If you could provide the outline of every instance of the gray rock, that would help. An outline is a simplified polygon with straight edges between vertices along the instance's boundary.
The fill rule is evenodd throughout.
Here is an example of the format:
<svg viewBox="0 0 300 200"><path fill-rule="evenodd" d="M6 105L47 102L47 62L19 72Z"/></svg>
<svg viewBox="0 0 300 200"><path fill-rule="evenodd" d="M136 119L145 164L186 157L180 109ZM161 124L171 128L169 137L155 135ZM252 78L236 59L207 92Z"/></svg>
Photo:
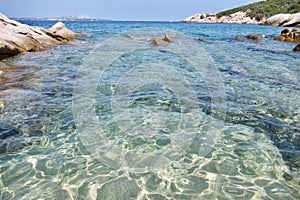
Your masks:
<svg viewBox="0 0 300 200"><path fill-rule="evenodd" d="M172 38L166 33L164 39L162 40L169 42L174 42L174 39Z"/></svg>
<svg viewBox="0 0 300 200"><path fill-rule="evenodd" d="M300 24L300 12L298 13L293 14L291 19L287 22L282 25L283 26L288 27L292 27L296 26Z"/></svg>
<svg viewBox="0 0 300 200"><path fill-rule="evenodd" d="M277 26L292 27L298 26L300 23L300 11L299 13L291 14L278 14L271 17L266 20L264 24L267 25Z"/></svg>
<svg viewBox="0 0 300 200"><path fill-rule="evenodd" d="M292 14L281 14L283 13L279 14L273 16L269 18L265 21L265 25L280 26L285 23L291 20L292 18Z"/></svg>
<svg viewBox="0 0 300 200"><path fill-rule="evenodd" d="M4 58L16 55L22 52L20 49L13 45L5 41L0 41L0 60Z"/></svg>
<svg viewBox="0 0 300 200"><path fill-rule="evenodd" d="M239 11L228 15L226 15L219 18L215 15L211 14L203 14L199 13L193 16L191 16L182 21L185 22L192 22L211 23L235 23L240 24L244 23L249 24L256 24L260 23L260 21L253 18L249 17L247 12L243 12Z"/></svg>
<svg viewBox="0 0 300 200"><path fill-rule="evenodd" d="M83 35L74 32L66 28L65 24L64 24L61 22L57 22L56 24L51 27L48 31L56 35L58 35L68 38L80 37Z"/></svg>
<svg viewBox="0 0 300 200"><path fill-rule="evenodd" d="M168 45L168 42L165 41L161 38L155 38L152 40L152 44L156 46L159 46Z"/></svg>
<svg viewBox="0 0 300 200"><path fill-rule="evenodd" d="M161 38L153 38L152 40L152 44L156 46L163 46L167 45L172 42L174 42L174 39L172 38L166 33L163 39Z"/></svg>
<svg viewBox="0 0 300 200"><path fill-rule="evenodd" d="M40 27L36 27L27 25L10 19L1 13L0 14L0 59L16 55L23 52L34 51L39 51L49 47L65 43L72 41L71 38L81 36L81 35L67 29L63 23L59 22L48 30Z"/></svg>

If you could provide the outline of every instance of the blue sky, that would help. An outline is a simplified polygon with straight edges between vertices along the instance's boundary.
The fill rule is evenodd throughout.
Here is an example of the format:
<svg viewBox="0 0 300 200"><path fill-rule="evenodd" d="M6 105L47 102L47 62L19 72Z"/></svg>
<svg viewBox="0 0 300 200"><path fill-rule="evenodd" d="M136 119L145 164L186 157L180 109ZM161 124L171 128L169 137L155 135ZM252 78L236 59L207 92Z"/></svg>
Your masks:
<svg viewBox="0 0 300 200"><path fill-rule="evenodd" d="M0 0L0 12L1 12L10 17L57 17L75 15L86 15L91 17L103 19L124 20L181 20L189 16L199 12L213 13L258 1L252 0L227 0L223 1L199 0L134 0L75 0Z"/></svg>

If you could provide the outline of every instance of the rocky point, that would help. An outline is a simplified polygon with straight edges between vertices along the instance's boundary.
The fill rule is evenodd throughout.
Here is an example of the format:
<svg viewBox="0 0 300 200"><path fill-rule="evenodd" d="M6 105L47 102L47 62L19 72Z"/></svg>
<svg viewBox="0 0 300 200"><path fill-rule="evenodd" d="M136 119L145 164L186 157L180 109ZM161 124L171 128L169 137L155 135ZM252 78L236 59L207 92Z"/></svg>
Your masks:
<svg viewBox="0 0 300 200"><path fill-rule="evenodd" d="M0 12L0 59L2 59L13 56L17 55L23 52L38 51L42 50L49 47L67 43L72 41L73 38L83 36L66 28L62 22L59 22L49 29L41 28L43 27L30 26L10 19L6 16Z"/></svg>

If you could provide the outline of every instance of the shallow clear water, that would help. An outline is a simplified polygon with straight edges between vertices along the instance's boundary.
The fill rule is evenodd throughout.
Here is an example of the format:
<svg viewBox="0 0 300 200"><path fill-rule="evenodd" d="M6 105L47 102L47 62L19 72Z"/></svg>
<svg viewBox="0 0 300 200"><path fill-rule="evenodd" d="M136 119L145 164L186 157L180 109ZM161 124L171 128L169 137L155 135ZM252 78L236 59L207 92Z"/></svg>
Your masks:
<svg viewBox="0 0 300 200"><path fill-rule="evenodd" d="M84 22L65 22L70 29L87 35L83 38L77 39L74 43L51 48L41 52L28 53L0 62L0 146L0 189L1 199L228 199L299 199L300 133L300 93L299 89L300 65L300 55L291 51L296 44L278 42L270 39L281 32L281 28L250 25L198 24L155 22ZM162 37L166 31L175 39L175 43L160 47L152 46L149 38ZM235 36L244 36L251 33L264 34L264 39L260 41L236 41ZM27 24L49 27L55 22L26 20ZM205 37L207 41L198 41L198 37Z"/></svg>

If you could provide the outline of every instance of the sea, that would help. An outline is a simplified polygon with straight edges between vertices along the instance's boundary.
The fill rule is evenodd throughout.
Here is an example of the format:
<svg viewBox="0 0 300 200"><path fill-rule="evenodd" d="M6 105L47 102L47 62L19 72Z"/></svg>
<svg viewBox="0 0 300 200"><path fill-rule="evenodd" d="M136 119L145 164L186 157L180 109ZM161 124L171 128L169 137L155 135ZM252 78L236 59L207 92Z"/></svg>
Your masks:
<svg viewBox="0 0 300 200"><path fill-rule="evenodd" d="M37 52L29 52L0 61L0 199L7 200L14 199L101 199L106 200L149 199L153 200L166 199L213 199L250 199L279 200L300 199L300 54L292 51L296 44L271 40L279 35L284 28L242 24L212 24L169 22L124 21L65 21L67 28L85 35L68 44L53 47ZM21 20L23 24L50 28L56 21ZM158 46L152 44L153 38L164 38L166 34L174 40ZM244 38L249 34L261 34L263 39L257 41ZM243 40L237 40L236 36L241 36Z"/></svg>

